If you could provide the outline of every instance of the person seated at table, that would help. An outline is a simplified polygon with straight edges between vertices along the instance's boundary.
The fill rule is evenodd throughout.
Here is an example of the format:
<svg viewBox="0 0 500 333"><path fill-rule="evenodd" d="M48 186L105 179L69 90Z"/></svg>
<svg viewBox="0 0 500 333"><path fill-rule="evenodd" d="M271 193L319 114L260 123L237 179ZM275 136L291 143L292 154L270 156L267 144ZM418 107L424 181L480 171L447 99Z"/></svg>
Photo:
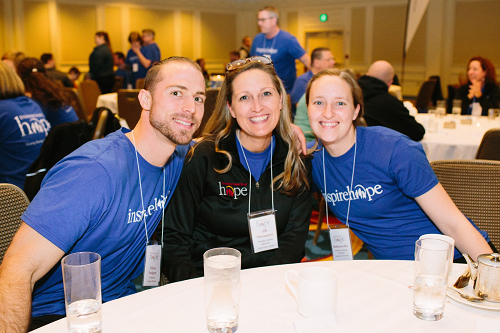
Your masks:
<svg viewBox="0 0 500 333"><path fill-rule="evenodd" d="M123 128L101 139L90 141L66 157L50 170L45 178L41 189L22 216L22 223L5 255L0 268L0 332L26 332L32 315L31 328L65 317L65 304L60 260L63 256L72 253L86 251L97 252L101 257L101 271L102 301L106 302L135 293L136 289L133 281L143 272L146 244L158 225L165 207L176 185L189 144L203 117L205 93L204 81L199 66L189 58L171 57L154 66L149 70L145 80L145 89L140 91L138 97L142 107L141 117L133 131Z"/></svg>
<svg viewBox="0 0 500 333"><path fill-rule="evenodd" d="M76 67L71 67L68 72L68 76L71 81L73 85L73 88L77 88L78 86L78 81L80 77L81 73L79 69Z"/></svg>
<svg viewBox="0 0 500 333"><path fill-rule="evenodd" d="M171 282L183 280L203 275L203 253L209 249L220 247L231 247L239 250L242 254L241 268L300 262L303 257L311 213L309 159L302 160L295 146L295 135L292 131L289 110L284 87L274 70L271 60L266 57L254 57L227 64L227 73L219 94L214 112L205 128L205 136L191 151L186 160L177 188L165 213L164 271ZM264 230L257 225L257 212L262 214ZM266 246L265 241L275 245Z"/></svg>
<svg viewBox="0 0 500 333"><path fill-rule="evenodd" d="M7 52L3 54L1 60L11 67L15 72L17 70L16 69L21 60L25 58L25 54L23 52L19 51L7 51Z"/></svg>
<svg viewBox="0 0 500 333"><path fill-rule="evenodd" d="M389 88L393 82L394 74L394 69L390 63L384 60L380 60L374 62L369 68L367 73L358 79L358 83L362 90L364 105L364 118L368 126L383 126L394 130L406 135L415 141L421 141L425 133L424 127L416 121L414 117L410 115L409 111L399 99L389 93Z"/></svg>
<svg viewBox="0 0 500 333"><path fill-rule="evenodd" d="M56 80L66 87L73 88L74 86L72 82L66 74L56 69L56 64L52 53L45 53L41 55L40 60L44 64L45 70L45 75L49 77L54 80Z"/></svg>
<svg viewBox="0 0 500 333"><path fill-rule="evenodd" d="M43 143L52 126L46 119L39 105L25 95L25 89L22 81L12 68L6 62L0 62L0 179L0 183L11 183L23 189L27 171L39 155Z"/></svg>
<svg viewBox="0 0 500 333"><path fill-rule="evenodd" d="M60 86L51 79L45 75L45 69L42 62L35 58L31 57L22 60L18 66L17 71L25 86L26 94L38 103L41 107L46 118L50 123L52 127L65 123L75 121L79 119L67 96Z"/></svg>
<svg viewBox="0 0 500 333"><path fill-rule="evenodd" d="M482 109L482 115L487 117L489 108L498 108L500 103L500 89L496 81L495 67L490 60L476 55L469 60L467 67L468 82L457 90L455 98L462 100L462 114L467 115L472 114L473 103L479 103Z"/></svg>
<svg viewBox="0 0 500 333"><path fill-rule="evenodd" d="M460 212L437 179L420 144L393 130L383 127L358 127L357 122L363 113L363 98L361 88L351 76L334 69L323 71L313 76L306 91L306 100L312 129L319 139L319 144L313 155L313 181L325 198L329 208L341 222L346 223L365 244L376 259L390 259L413 260L416 240L423 234L441 233L454 238L457 249L476 258L480 254L492 252L487 234L480 230ZM462 258L461 253L455 250L455 259Z"/></svg>
<svg viewBox="0 0 500 333"><path fill-rule="evenodd" d="M123 84L121 88L126 89L127 89L130 84L130 88L134 85L132 72L131 71L129 67L125 62L125 55L121 52L115 52L113 56L114 61L114 65L118 68L115 72L115 76L118 77L122 77L123 79Z"/></svg>

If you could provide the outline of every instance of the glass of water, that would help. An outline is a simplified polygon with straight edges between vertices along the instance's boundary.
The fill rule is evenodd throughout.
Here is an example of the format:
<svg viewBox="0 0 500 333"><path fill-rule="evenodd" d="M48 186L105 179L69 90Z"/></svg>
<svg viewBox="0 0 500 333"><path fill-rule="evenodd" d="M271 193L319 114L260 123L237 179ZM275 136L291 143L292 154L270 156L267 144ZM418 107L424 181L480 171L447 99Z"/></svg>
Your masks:
<svg viewBox="0 0 500 333"><path fill-rule="evenodd" d="M236 332L238 328L238 323L240 288L241 254L238 250L230 248L216 248L204 252L204 277L205 299L207 322L208 331L215 333L225 333Z"/></svg>
<svg viewBox="0 0 500 333"><path fill-rule="evenodd" d="M436 114L440 117L442 117L446 115L446 100L438 100L436 104Z"/></svg>
<svg viewBox="0 0 500 333"><path fill-rule="evenodd" d="M66 255L61 262L63 278L66 310L68 329L69 333L95 333L102 332L102 315L101 306L102 302L101 293L101 259L99 254L91 252L79 252Z"/></svg>
<svg viewBox="0 0 500 333"><path fill-rule="evenodd" d="M450 252L452 251L452 245L446 241L439 239L419 239L416 243L415 255L413 308L413 312L417 318L430 321L436 321L442 319L444 312L444 308L446 296L447 278L449 268L452 264Z"/></svg>
<svg viewBox="0 0 500 333"><path fill-rule="evenodd" d="M462 101L459 99L454 99L453 102L452 110L452 114L455 116L457 116L461 115L462 109Z"/></svg>

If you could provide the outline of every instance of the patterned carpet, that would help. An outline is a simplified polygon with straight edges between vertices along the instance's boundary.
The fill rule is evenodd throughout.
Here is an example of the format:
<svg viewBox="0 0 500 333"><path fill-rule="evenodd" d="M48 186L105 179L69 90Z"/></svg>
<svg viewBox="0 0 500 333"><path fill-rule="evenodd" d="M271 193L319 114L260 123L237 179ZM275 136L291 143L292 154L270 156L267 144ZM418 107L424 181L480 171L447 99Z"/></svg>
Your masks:
<svg viewBox="0 0 500 333"><path fill-rule="evenodd" d="M318 223L318 210L313 210L310 222L309 234L306 242L305 251L306 255L302 262L315 261L324 261L333 260L332 255L329 236L326 221L326 217L323 218L323 222L321 226L321 232L316 245L313 244L313 239ZM351 232L351 237L354 259L367 259L368 255L367 251L363 246L363 242ZM342 223L333 216L329 215L330 224L339 224Z"/></svg>

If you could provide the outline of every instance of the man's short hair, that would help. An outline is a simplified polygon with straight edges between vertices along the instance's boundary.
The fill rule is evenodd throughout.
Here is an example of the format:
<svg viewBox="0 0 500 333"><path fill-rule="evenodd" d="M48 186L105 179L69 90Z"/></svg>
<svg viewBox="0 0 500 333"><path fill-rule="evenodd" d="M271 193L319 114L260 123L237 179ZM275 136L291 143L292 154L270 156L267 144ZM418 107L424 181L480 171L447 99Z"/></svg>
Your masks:
<svg viewBox="0 0 500 333"><path fill-rule="evenodd" d="M277 24L279 21L279 12L276 7L270 6L266 6L262 8L257 12L266 11L268 11L270 13L270 17L275 17L277 20Z"/></svg>
<svg viewBox="0 0 500 333"><path fill-rule="evenodd" d="M191 65L202 73L201 67L194 61L188 58L184 57L176 56L172 56L161 61L153 65L148 71L145 78L144 89L148 91L153 94L157 84L162 78L160 74L162 67L167 64L173 62L183 62Z"/></svg>
<svg viewBox="0 0 500 333"><path fill-rule="evenodd" d="M116 52L113 54L117 55L118 58L124 60L125 58L125 57L124 53L120 52Z"/></svg>
<svg viewBox="0 0 500 333"><path fill-rule="evenodd" d="M48 62L49 61L53 59L53 55L50 53L43 53L40 58L40 60L43 64L47 64Z"/></svg>
<svg viewBox="0 0 500 333"><path fill-rule="evenodd" d="M143 29L142 32L144 34L150 34L153 38L153 39L155 38L155 34L154 30L150 29Z"/></svg>
<svg viewBox="0 0 500 333"><path fill-rule="evenodd" d="M313 65L315 60L320 60L322 59L322 55L323 51L330 51L330 49L325 47L319 47L315 49L314 49L311 54L311 68Z"/></svg>

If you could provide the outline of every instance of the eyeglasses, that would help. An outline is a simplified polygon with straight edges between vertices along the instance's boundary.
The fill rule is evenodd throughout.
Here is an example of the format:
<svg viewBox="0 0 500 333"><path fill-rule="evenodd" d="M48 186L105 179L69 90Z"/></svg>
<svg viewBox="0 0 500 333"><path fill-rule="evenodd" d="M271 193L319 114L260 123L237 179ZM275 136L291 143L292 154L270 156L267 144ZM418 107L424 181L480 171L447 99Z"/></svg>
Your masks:
<svg viewBox="0 0 500 333"><path fill-rule="evenodd" d="M226 72L229 72L234 70L248 63L255 62L257 62L273 66L273 62L272 61L269 57L265 56L255 56L249 58L236 60L230 63L226 66Z"/></svg>
<svg viewBox="0 0 500 333"><path fill-rule="evenodd" d="M273 17L268 17L266 18L258 18L257 20L258 24L260 22L264 22L264 21L272 18Z"/></svg>

